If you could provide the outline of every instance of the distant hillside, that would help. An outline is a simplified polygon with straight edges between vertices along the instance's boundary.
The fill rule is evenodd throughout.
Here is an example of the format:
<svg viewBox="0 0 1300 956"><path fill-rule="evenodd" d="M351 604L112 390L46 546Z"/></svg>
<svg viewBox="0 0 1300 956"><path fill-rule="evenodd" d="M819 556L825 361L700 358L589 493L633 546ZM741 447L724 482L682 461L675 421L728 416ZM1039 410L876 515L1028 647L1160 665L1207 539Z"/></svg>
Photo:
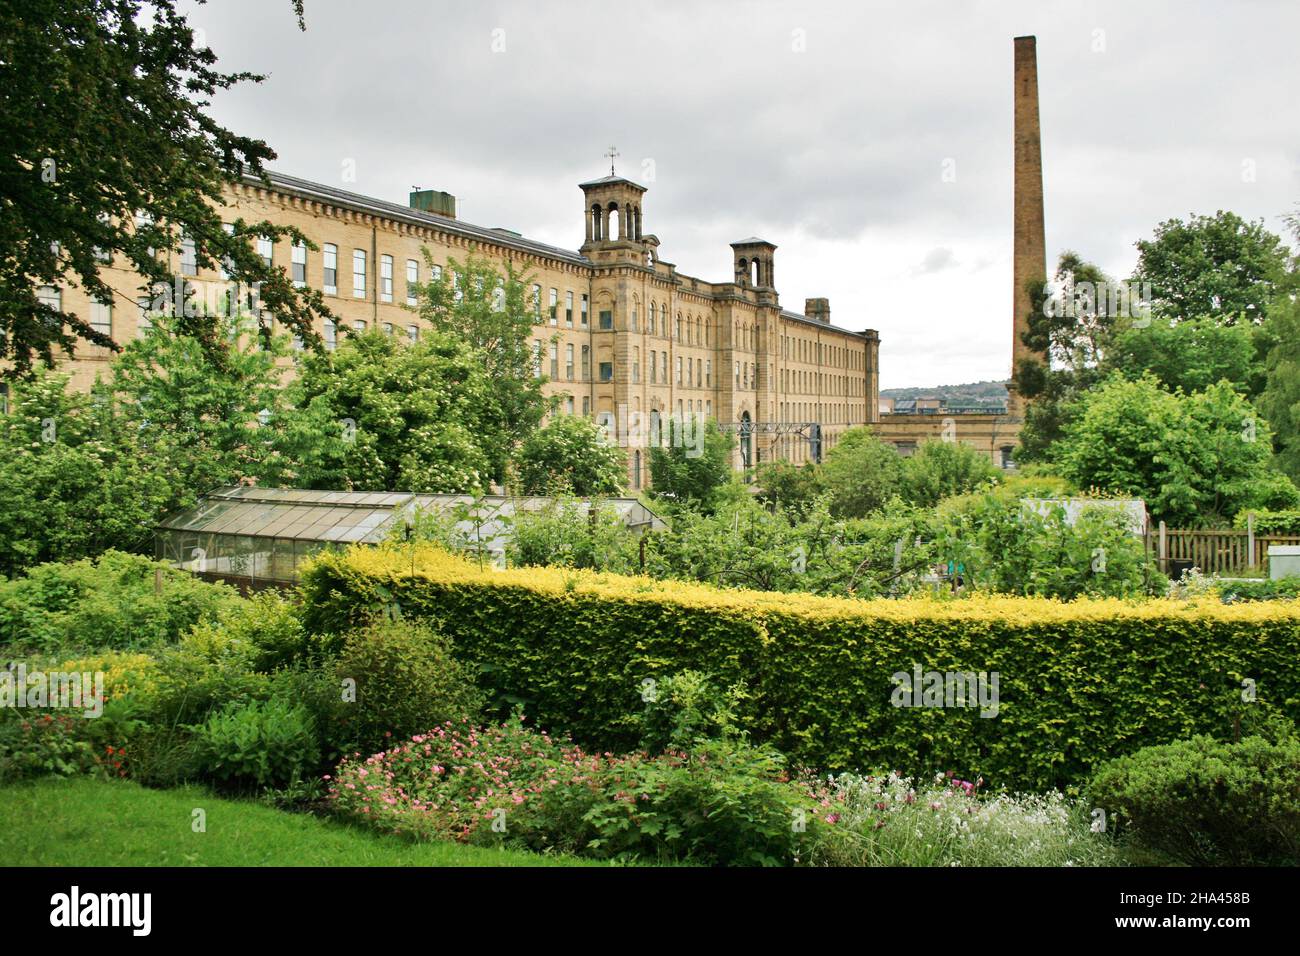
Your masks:
<svg viewBox="0 0 1300 956"><path fill-rule="evenodd" d="M881 397L897 399L939 398L950 404L963 405L985 405L998 406L1005 405L1008 397L1005 383L996 381L985 381L967 384L934 386L928 388L918 387L883 389L879 392Z"/></svg>

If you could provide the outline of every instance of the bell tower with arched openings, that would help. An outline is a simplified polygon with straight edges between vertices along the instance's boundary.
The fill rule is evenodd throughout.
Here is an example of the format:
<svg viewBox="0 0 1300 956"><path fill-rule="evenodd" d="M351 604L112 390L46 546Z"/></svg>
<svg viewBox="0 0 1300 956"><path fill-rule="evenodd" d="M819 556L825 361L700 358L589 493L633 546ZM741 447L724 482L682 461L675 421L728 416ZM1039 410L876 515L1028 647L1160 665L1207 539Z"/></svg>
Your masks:
<svg viewBox="0 0 1300 956"><path fill-rule="evenodd" d="M778 246L765 240L754 237L731 243L733 251L735 280L737 285L756 289L775 290L774 273L774 252Z"/></svg>
<svg viewBox="0 0 1300 956"><path fill-rule="evenodd" d="M594 260L607 261L624 258L639 260L644 256L645 237L643 233L642 200L647 188L617 175L609 176L580 184L584 194L585 240L579 252Z"/></svg>

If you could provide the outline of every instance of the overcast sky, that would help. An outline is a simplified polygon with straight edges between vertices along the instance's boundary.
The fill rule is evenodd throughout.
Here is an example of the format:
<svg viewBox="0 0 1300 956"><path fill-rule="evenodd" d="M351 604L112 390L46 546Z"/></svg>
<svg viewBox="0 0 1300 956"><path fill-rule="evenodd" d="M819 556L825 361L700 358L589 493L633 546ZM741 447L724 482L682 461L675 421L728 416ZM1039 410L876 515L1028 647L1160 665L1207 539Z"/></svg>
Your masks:
<svg viewBox="0 0 1300 956"><path fill-rule="evenodd" d="M880 331L882 387L952 384L1007 377L1011 364L1012 37L1037 35L1049 265L1068 248L1126 279L1135 262L1134 244L1165 218L1230 209L1282 233L1280 217L1300 200L1300 71L1295 52L1300 3L1280 2L862 2L727 2L307 0L307 32L298 32L288 0L217 0L192 8L191 21L227 68L268 73L267 81L220 94L212 111L227 126L271 143L279 171L402 203L413 185L456 194L463 219L574 249L584 237L579 181L608 174L607 148L618 147L618 172L648 186L643 222L681 272L717 282L732 275L730 241L755 234L777 244L775 275L783 305L801 312L805 297L829 297L834 325Z"/></svg>

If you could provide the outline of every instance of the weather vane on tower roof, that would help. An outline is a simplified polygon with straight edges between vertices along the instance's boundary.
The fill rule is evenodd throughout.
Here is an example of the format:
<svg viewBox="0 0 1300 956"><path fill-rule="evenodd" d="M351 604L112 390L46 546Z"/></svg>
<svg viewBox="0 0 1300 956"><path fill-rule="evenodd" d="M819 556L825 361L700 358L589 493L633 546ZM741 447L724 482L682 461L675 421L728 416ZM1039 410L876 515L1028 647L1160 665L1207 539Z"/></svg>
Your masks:
<svg viewBox="0 0 1300 956"><path fill-rule="evenodd" d="M615 158L621 155L612 144L605 155L611 160L610 175L612 176L616 175L614 163Z"/></svg>

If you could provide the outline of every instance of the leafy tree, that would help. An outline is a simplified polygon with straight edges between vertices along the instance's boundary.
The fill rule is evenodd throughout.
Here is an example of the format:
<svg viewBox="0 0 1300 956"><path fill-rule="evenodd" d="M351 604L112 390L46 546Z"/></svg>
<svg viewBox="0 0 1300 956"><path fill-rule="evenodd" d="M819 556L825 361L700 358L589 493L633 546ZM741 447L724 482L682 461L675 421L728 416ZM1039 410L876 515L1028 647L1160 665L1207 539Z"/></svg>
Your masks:
<svg viewBox="0 0 1300 956"><path fill-rule="evenodd" d="M759 489L758 498L770 508L784 508L800 518L805 517L818 497L825 489L823 475L816 464L809 461L800 466L784 460L778 460L760 465L756 470L756 483Z"/></svg>
<svg viewBox="0 0 1300 956"><path fill-rule="evenodd" d="M90 394L68 390L68 375L43 372L16 388L10 413L0 419L0 574L12 576L32 565L50 561L72 561L111 549L134 551L151 549L155 522L175 496L172 486L154 467L151 453L141 442L137 429L114 409L111 392L98 382Z"/></svg>
<svg viewBox="0 0 1300 956"><path fill-rule="evenodd" d="M1019 437L1018 461L1050 461L1053 444L1059 440L1076 412L1078 397L1103 377L1099 367L1118 321L1128 302L1121 290L1099 267L1082 259L1077 253L1067 251L1059 257L1055 288L1041 285L1030 289L1032 307L1023 343L1049 358L1046 365L1034 359L1022 359L1012 373L1018 394L1030 401Z"/></svg>
<svg viewBox="0 0 1300 956"><path fill-rule="evenodd" d="M923 507L932 507L945 498L970 492L982 485L999 481L1002 474L987 456L962 443L932 440L923 443L910 458L903 460L902 494L910 503Z"/></svg>
<svg viewBox="0 0 1300 956"><path fill-rule="evenodd" d="M1214 216L1196 215L1185 221L1174 217L1158 225L1153 239L1138 241L1139 259L1133 278L1135 282L1150 283L1153 311L1174 320L1207 317L1215 318L1225 324L1262 322L1272 295L1288 285L1287 270L1289 254L1279 237L1264 229L1262 221L1247 221L1233 213L1220 210Z"/></svg>
<svg viewBox="0 0 1300 956"><path fill-rule="evenodd" d="M489 455L491 477L501 482L514 448L536 429L551 405L542 392L545 378L540 373L541 358L530 343L534 323L540 322L540 304L529 290L529 277L516 272L508 262L504 276L487 260L470 255L463 263L450 258L445 269L438 268L427 248L424 253L432 279L418 288L419 314L437 330L467 345L480 360L489 386L478 424L493 436L482 445Z"/></svg>
<svg viewBox="0 0 1300 956"><path fill-rule="evenodd" d="M1269 321L1275 343L1267 355L1265 369L1266 383L1258 402L1261 411L1276 428L1275 443L1278 466L1300 485L1300 298L1275 301Z"/></svg>
<svg viewBox="0 0 1300 956"><path fill-rule="evenodd" d="M1223 521L1245 507L1269 507L1268 502L1288 498L1292 493L1269 468L1271 431L1250 405L1224 382L1190 396L1161 389L1156 379L1149 375L1130 381L1118 377L1110 379L1083 398L1081 412L1061 444L1060 464L1064 474L1080 486L1142 497L1155 516L1176 525Z"/></svg>
<svg viewBox="0 0 1300 956"><path fill-rule="evenodd" d="M164 477L172 488L171 509L187 506L213 487L249 481L273 485L287 483L294 472L281 446L279 427L286 413L281 369L276 362L288 354L288 337L263 333L247 316L198 315L187 321L155 314L145 335L127 344L112 365L111 382L124 418L135 426L141 444L150 452L150 470Z"/></svg>
<svg viewBox="0 0 1300 956"><path fill-rule="evenodd" d="M1225 326L1213 319L1188 319L1176 322L1156 317L1148 326L1132 325L1117 333L1106 357L1105 367L1135 379L1148 371L1168 390L1200 391L1222 380L1227 380L1239 391L1248 392L1257 375L1256 350L1252 326L1244 325Z"/></svg>
<svg viewBox="0 0 1300 956"><path fill-rule="evenodd" d="M711 419L701 425L699 417L685 424L670 417L666 437L668 446L656 445L651 447L649 458L653 498L674 500L678 504L695 506L707 513L712 511L720 494L732 478L732 460L735 443L732 435L721 430L717 423Z"/></svg>
<svg viewBox="0 0 1300 956"><path fill-rule="evenodd" d="M253 249L252 236L308 241L297 229L240 219L228 235L218 212L225 184L239 180L246 169L258 175L275 154L263 141L240 136L220 126L206 112L212 96L241 82L262 80L256 73L222 73L210 48L195 49L194 33L173 0L31 0L0 5L0 139L6 144L0 163L0 245L0 358L7 359L5 375L27 376L36 360L53 365L56 349L71 354L78 339L115 349L115 343L80 317L41 303L38 288L77 283L94 299L111 302L113 293L100 271L112 261L141 275L143 289L173 282L166 253L180 248L183 236L195 243L197 264L208 267L224 261L231 280L260 290L261 304L307 341L316 342L313 319L331 314L317 289L295 289L282 267L268 268ZM293 3L302 27L302 0Z"/></svg>
<svg viewBox="0 0 1300 956"><path fill-rule="evenodd" d="M477 355L464 343L436 331L411 344L375 330L348 335L335 352L305 355L299 377L290 387L290 401L296 411L288 416L288 433L298 439L282 443L299 470L294 480L299 487L357 490L462 493L487 490L492 456L490 449L499 434L487 411L491 386Z"/></svg>
<svg viewBox="0 0 1300 956"><path fill-rule="evenodd" d="M821 470L821 476L830 498L831 512L838 517L863 517L882 508L893 498L901 493L903 462L893 446L881 441L867 428L850 428L845 431L827 456Z"/></svg>
<svg viewBox="0 0 1300 956"><path fill-rule="evenodd" d="M566 493L584 497L621 494L626 475L626 458L618 447L609 443L603 430L591 419L572 415L559 415L524 439L517 457L518 481L524 494L542 495Z"/></svg>

